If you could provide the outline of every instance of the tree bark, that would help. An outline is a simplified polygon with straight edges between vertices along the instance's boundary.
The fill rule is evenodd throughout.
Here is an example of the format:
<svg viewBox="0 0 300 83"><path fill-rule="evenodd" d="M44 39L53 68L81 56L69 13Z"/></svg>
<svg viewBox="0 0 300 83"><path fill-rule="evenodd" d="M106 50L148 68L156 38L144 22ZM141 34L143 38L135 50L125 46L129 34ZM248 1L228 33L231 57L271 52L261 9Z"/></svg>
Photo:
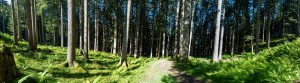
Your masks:
<svg viewBox="0 0 300 83"><path fill-rule="evenodd" d="M298 22L297 20L298 24L298 37L300 37L300 0L298 0Z"/></svg>
<svg viewBox="0 0 300 83"><path fill-rule="evenodd" d="M120 62L120 67L125 61L126 67L128 67L127 58L127 52L128 38L129 33L130 21L130 14L131 4L131 0L128 0L127 3L127 15L126 13L127 17L126 22L127 27L126 25L126 30L124 30L123 41L122 48L122 52L120 60L119 64Z"/></svg>
<svg viewBox="0 0 300 83"><path fill-rule="evenodd" d="M84 51L83 48L84 50L84 44L85 46L84 41L84 33L85 35L84 30L84 14L83 16L84 10L83 11L84 7L83 6L85 5L80 5L80 32L79 30L80 34L80 41L79 39L80 43L79 41L80 45L79 44L80 48L80 51L82 55ZM83 3L83 0L81 0L79 1Z"/></svg>
<svg viewBox="0 0 300 83"><path fill-rule="evenodd" d="M188 56L192 55L191 54L191 49L193 34L194 23L194 19L195 5L195 1L193 1L192 4L192 11L191 16L192 14L191 18L191 22L190 35L189 34L190 38L189 43L189 47Z"/></svg>
<svg viewBox="0 0 300 83"><path fill-rule="evenodd" d="M41 30L42 31L41 34L42 38L41 36L42 41L41 39L43 45L44 43L45 45L45 34L44 21L44 13L42 8L41 21L42 21L41 25L42 23Z"/></svg>
<svg viewBox="0 0 300 83"><path fill-rule="evenodd" d="M84 0L84 59L87 60L88 60L88 51L89 47L88 49L89 45L88 47L89 44L88 43L89 39L88 41L88 34L89 36L88 31L88 0Z"/></svg>
<svg viewBox="0 0 300 83"><path fill-rule="evenodd" d="M63 25L64 27L63 16L63 0L60 0L60 5L61 15L60 13L61 18L60 16L61 25L60 28L61 26L60 30L61 34L60 33L61 39L61 47L64 47L64 32L63 27L64 29Z"/></svg>
<svg viewBox="0 0 300 83"><path fill-rule="evenodd" d="M68 54L67 55L68 63L71 68L72 65L73 67L76 59L75 52L75 37L76 39L75 35L76 27L75 29L75 24L74 20L75 22L74 15L75 15L74 10L75 10L74 6L75 0L68 0L68 41L69 39L68 44L68 51L67 49Z"/></svg>
<svg viewBox="0 0 300 83"><path fill-rule="evenodd" d="M36 5L36 0L32 0L31 4L32 2L31 6L32 6L31 12L33 13L31 13L32 17L32 27L33 41L33 49L36 50L37 48L37 36L36 32L37 34L36 25L36 12L35 14L36 10L35 5L36 7L35 3Z"/></svg>
<svg viewBox="0 0 300 83"><path fill-rule="evenodd" d="M136 31L135 35L136 33L135 40L134 44L135 43L134 55L136 58L139 57L139 52L138 54L139 50L139 43L138 45L140 34L139 35L140 31L139 33L140 28L139 30L140 26L140 15L141 11L140 13L141 9L141 2L142 1L138 0L138 4L136 5L138 5L137 10L137 18L135 19L137 19L136 23L137 21L136 26Z"/></svg>
<svg viewBox="0 0 300 83"><path fill-rule="evenodd" d="M218 7L217 12L216 27L215 37L214 44L213 57L213 61L216 62L218 62L219 58L218 60L219 50L220 40L219 42L220 38L219 40L220 36L220 29L221 15L222 1L223 0L218 0Z"/></svg>
<svg viewBox="0 0 300 83"><path fill-rule="evenodd" d="M225 26L225 20L226 14L225 16L226 12L226 9L225 11L226 5L226 0L222 0L224 1L224 6L223 11L222 20L221 33L220 41L219 54L218 59L221 60L222 59L223 47L223 41Z"/></svg>
<svg viewBox="0 0 300 83"><path fill-rule="evenodd" d="M2 24L2 30L4 34L5 32L5 18L4 14L5 16L4 9L4 0L2 0L2 17L3 15L2 20L3 24L2 22L3 26Z"/></svg>
<svg viewBox="0 0 300 83"><path fill-rule="evenodd" d="M189 45L188 47L189 43L189 30L191 27L191 22L190 24L191 18L191 13L190 15L191 7L191 0L183 0L183 4L182 6L183 10L182 13L183 19L182 24L184 25L181 25L180 40L180 51L179 49L180 57L181 57L180 60L187 60L188 58L188 49Z"/></svg>
<svg viewBox="0 0 300 83"><path fill-rule="evenodd" d="M177 0L177 7L176 11L175 24L175 34L174 32L175 36L175 44L174 42L175 46L174 44L174 50L173 57L175 58L178 54L179 49L178 48L178 43L179 39L178 38L179 34L178 36L179 30L179 21L180 7L181 4L180 3L181 0Z"/></svg>
<svg viewBox="0 0 300 83"><path fill-rule="evenodd" d="M31 2L30 1L32 0L26 0L26 4L27 18L28 19L27 24L28 28L27 26L28 30L27 28L28 32L28 41L29 45L28 50L30 51L34 51L33 44L33 38L32 29L32 25L31 21L32 23L31 12Z"/></svg>
<svg viewBox="0 0 300 83"><path fill-rule="evenodd" d="M231 56L235 55L234 54L235 42L235 31L236 30L232 29L232 34L231 47Z"/></svg>
<svg viewBox="0 0 300 83"><path fill-rule="evenodd" d="M20 11L19 4L19 0L16 0L17 4L17 22L18 34L17 39L20 40L21 38L21 29L20 24L21 26L20 21Z"/></svg>
<svg viewBox="0 0 300 83"><path fill-rule="evenodd" d="M11 48L3 45L0 45L0 82L7 83L12 83L15 77L17 77L18 74L15 61L14 60L14 56L11 50Z"/></svg>
<svg viewBox="0 0 300 83"><path fill-rule="evenodd" d="M97 9L97 5L95 1L95 10L94 8L95 14L95 35L94 48L95 51L99 51L98 48L98 38L99 34L98 25L98 15L99 13Z"/></svg>
<svg viewBox="0 0 300 83"><path fill-rule="evenodd" d="M270 3L269 6L269 10L268 17L268 21L267 34L267 47L270 48L270 33L271 21L272 9Z"/></svg>
<svg viewBox="0 0 300 83"><path fill-rule="evenodd" d="M114 56L117 52L117 48L118 34L118 7L119 7L118 3L114 3L118 5L115 6L115 14L114 23L115 21L114 25L115 23L114 29L114 33L113 38L114 36L113 49L113 54Z"/></svg>
<svg viewBox="0 0 300 83"><path fill-rule="evenodd" d="M12 20L13 34L14 40L14 44L18 44L17 32L16 28L15 19L15 15L14 4L14 0L11 0L11 7L12 11L11 9L12 15Z"/></svg>
<svg viewBox="0 0 300 83"><path fill-rule="evenodd" d="M257 9L258 7L257 12L257 23L256 36L256 47L255 52L256 54L259 53L259 42L260 28L260 12L261 4L261 0L258 0L258 5Z"/></svg>

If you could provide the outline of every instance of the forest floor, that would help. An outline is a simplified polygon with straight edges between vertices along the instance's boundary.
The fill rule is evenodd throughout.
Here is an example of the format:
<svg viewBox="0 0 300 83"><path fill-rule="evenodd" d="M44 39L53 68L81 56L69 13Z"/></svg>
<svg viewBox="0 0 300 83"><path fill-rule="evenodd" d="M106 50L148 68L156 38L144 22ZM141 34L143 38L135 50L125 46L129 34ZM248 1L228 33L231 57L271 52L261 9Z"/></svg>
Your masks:
<svg viewBox="0 0 300 83"><path fill-rule="evenodd" d="M171 61L166 59L163 59L159 60L150 65L150 67L146 70L145 74L140 81L140 82L149 83L174 83L178 82L183 83L204 83L204 81L198 79L192 76L188 75L183 72L179 71L178 69L174 68L175 61Z"/></svg>

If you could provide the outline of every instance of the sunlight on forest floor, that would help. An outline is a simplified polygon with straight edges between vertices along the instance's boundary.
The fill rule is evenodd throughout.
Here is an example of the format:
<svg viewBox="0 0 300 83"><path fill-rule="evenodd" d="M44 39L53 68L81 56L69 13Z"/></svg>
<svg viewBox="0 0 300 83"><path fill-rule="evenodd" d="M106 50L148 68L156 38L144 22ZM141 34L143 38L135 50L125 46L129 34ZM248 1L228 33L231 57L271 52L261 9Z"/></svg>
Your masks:
<svg viewBox="0 0 300 83"><path fill-rule="evenodd" d="M153 62L158 60L154 58L141 57L137 59L130 57L128 58L129 64L129 68L123 67L117 67L118 62L120 57L103 52L98 52L90 51L89 54L91 62L86 62L81 54L80 56L77 49L76 54L77 54L76 58L76 62L78 63L76 67L69 68L65 66L66 62L67 50L66 48L57 47L53 46L39 45L37 50L34 52L27 52L27 47L28 47L26 42L21 42L17 45L12 45L12 40L11 36L4 34L0 34L1 41L0 42L1 43L7 44L12 46L12 50L15 56L15 60L16 62L17 68L22 75L22 76L15 80L16 82L20 81L32 83L33 82L43 82L41 83L48 82L74 83L91 82L137 82L140 76L142 76L148 66Z"/></svg>

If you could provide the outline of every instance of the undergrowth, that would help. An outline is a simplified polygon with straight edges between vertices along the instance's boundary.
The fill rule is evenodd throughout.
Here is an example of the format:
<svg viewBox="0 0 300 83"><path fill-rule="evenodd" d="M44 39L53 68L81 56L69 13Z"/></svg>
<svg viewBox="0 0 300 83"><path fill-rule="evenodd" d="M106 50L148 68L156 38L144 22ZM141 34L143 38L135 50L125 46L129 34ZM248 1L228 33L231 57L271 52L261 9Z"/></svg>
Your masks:
<svg viewBox="0 0 300 83"><path fill-rule="evenodd" d="M54 46L42 45L38 45L38 49L34 52L27 52L28 43L21 40L18 45L13 45L12 37L6 34L0 33L0 43L5 44L11 46L14 54L17 67L18 71L23 75L17 78L14 82L23 83L51 83L55 82L66 83L108 83L112 82L131 83L136 83L139 81L139 77L144 74L145 71L151 63L156 61L157 59L153 58L149 58L143 57L138 58L128 57L129 68L123 67L118 67L119 56L112 55L109 53L101 52L89 51L90 62L86 62L80 54L78 48L76 51L76 62L75 67L70 68L66 66L67 48L63 48Z"/></svg>
<svg viewBox="0 0 300 83"><path fill-rule="evenodd" d="M187 74L192 75L208 82L264 82L273 82L278 83L295 82L299 79L300 75L300 71L299 67L300 63L300 38L292 42L287 42L278 46L268 49L263 50L263 51L256 55L250 53L242 55L235 56L221 60L220 62L212 63L211 60L203 58L190 58L188 63L176 62L175 67L181 70L186 72Z"/></svg>

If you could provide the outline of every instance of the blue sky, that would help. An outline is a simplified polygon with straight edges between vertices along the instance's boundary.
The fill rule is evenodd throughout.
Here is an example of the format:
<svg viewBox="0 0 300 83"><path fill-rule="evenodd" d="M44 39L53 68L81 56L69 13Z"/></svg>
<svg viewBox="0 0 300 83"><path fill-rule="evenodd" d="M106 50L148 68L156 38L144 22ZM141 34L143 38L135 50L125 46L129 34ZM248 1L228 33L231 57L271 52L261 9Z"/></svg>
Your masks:
<svg viewBox="0 0 300 83"><path fill-rule="evenodd" d="M3 0L6 1L10 4L11 2L11 0Z"/></svg>

